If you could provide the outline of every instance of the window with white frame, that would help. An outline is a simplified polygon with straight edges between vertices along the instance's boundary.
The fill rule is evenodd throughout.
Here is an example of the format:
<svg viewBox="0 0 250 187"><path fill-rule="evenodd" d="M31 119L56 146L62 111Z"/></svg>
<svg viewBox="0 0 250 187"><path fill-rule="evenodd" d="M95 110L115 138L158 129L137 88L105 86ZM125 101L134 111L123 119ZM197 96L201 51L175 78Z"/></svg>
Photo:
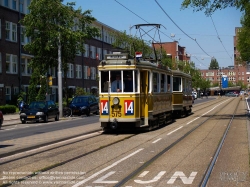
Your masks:
<svg viewBox="0 0 250 187"><path fill-rule="evenodd" d="M24 13L24 0L19 0L19 11L22 13Z"/></svg>
<svg viewBox="0 0 250 187"><path fill-rule="evenodd" d="M91 80L95 80L96 78L96 68L95 67L91 67Z"/></svg>
<svg viewBox="0 0 250 187"><path fill-rule="evenodd" d="M97 48L97 51L99 60L102 60L102 49L101 48Z"/></svg>
<svg viewBox="0 0 250 187"><path fill-rule="evenodd" d="M19 93L19 88L18 87L14 87L14 95L18 95Z"/></svg>
<svg viewBox="0 0 250 187"><path fill-rule="evenodd" d="M23 76L26 75L31 75L32 72L30 66L29 68L29 64L31 60L32 59L23 56L21 59L21 72Z"/></svg>
<svg viewBox="0 0 250 187"><path fill-rule="evenodd" d="M77 79L81 79L82 77L82 66L80 65L76 65L76 77Z"/></svg>
<svg viewBox="0 0 250 187"><path fill-rule="evenodd" d="M95 47L94 46L90 46L90 50L89 54L90 58L95 59L96 57L95 56L96 52L95 51Z"/></svg>
<svg viewBox="0 0 250 187"><path fill-rule="evenodd" d="M25 28L23 27L21 27L21 43L24 44L25 44L25 34L24 36Z"/></svg>
<svg viewBox="0 0 250 187"><path fill-rule="evenodd" d="M17 0L12 0L12 9L17 10Z"/></svg>
<svg viewBox="0 0 250 187"><path fill-rule="evenodd" d="M67 74L67 78L74 78L74 65L70 63L68 63L68 69Z"/></svg>
<svg viewBox="0 0 250 187"><path fill-rule="evenodd" d="M84 52L84 57L89 57L89 45L88 44L84 44L85 54Z"/></svg>
<svg viewBox="0 0 250 187"><path fill-rule="evenodd" d="M15 55L10 54L6 54L6 73L17 74L18 70L17 61L17 56Z"/></svg>
<svg viewBox="0 0 250 187"><path fill-rule="evenodd" d="M6 98L4 98L8 101L11 100L11 87L6 86L5 89L5 94Z"/></svg>
<svg viewBox="0 0 250 187"><path fill-rule="evenodd" d="M31 12L30 11L28 7L30 6L30 1L32 0L27 0L27 12L26 10L27 14Z"/></svg>
<svg viewBox="0 0 250 187"><path fill-rule="evenodd" d="M84 77L82 78L87 79L88 77L88 66L84 66L84 71L83 75Z"/></svg>
<svg viewBox="0 0 250 187"><path fill-rule="evenodd" d="M5 24L6 36L6 40L17 42L17 24L10 22L7 21L5 22L6 26Z"/></svg>

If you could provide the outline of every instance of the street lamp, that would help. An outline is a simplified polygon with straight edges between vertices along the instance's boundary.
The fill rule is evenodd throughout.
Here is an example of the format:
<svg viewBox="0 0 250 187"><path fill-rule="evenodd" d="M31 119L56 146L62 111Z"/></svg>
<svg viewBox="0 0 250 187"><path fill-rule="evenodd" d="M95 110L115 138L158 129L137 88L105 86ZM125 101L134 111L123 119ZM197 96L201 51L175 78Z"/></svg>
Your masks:
<svg viewBox="0 0 250 187"><path fill-rule="evenodd" d="M222 87L221 83L222 85L221 80L222 77L221 72L221 67L220 66L218 70L220 77L219 82L220 94L221 94Z"/></svg>

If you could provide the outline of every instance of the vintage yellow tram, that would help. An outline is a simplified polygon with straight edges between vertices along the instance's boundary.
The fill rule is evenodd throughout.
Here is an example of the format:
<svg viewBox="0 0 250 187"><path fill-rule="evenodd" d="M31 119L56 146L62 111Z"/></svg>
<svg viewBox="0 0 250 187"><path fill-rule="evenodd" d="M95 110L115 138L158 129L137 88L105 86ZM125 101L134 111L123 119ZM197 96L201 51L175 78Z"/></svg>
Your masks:
<svg viewBox="0 0 250 187"><path fill-rule="evenodd" d="M172 101L173 117L182 117L183 115L187 115L191 113L192 109L193 100L192 97L192 79L190 75L185 73L178 70L172 70L173 78L173 87L172 91L173 91L172 97Z"/></svg>
<svg viewBox="0 0 250 187"><path fill-rule="evenodd" d="M173 89L172 71L166 67L161 65L160 63L140 58L130 58L127 53L118 53L109 54L105 55L105 59L101 61L98 67L99 73L99 89L100 111L100 118L101 126L104 130L109 129L116 129L121 127L138 128L142 128L144 127L150 129L157 127L172 119L172 87Z"/></svg>

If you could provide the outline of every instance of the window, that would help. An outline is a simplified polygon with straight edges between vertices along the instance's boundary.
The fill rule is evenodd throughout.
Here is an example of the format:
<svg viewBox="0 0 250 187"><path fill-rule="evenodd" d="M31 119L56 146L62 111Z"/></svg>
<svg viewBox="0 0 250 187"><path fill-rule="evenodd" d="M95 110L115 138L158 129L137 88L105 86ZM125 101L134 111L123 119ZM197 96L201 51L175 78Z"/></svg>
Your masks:
<svg viewBox="0 0 250 187"><path fill-rule="evenodd" d="M19 93L19 88L18 87L14 87L14 95L18 95Z"/></svg>
<svg viewBox="0 0 250 187"><path fill-rule="evenodd" d="M12 100L11 99L11 87L7 87L6 85L5 89L6 101Z"/></svg>
<svg viewBox="0 0 250 187"><path fill-rule="evenodd" d="M29 68L29 64L31 60L31 59L26 57L22 57L21 60L21 71L22 75L31 75L32 72L30 66Z"/></svg>
<svg viewBox="0 0 250 187"><path fill-rule="evenodd" d="M4 6L9 7L9 0L4 0Z"/></svg>
<svg viewBox="0 0 250 187"><path fill-rule="evenodd" d="M91 80L95 80L96 78L96 68L95 67L91 67Z"/></svg>
<svg viewBox="0 0 250 187"><path fill-rule="evenodd" d="M97 53L99 60L102 60L102 49L101 48L97 48Z"/></svg>
<svg viewBox="0 0 250 187"><path fill-rule="evenodd" d="M18 69L17 64L17 57L16 55L6 54L6 73L8 73L17 74L18 70L17 67Z"/></svg>
<svg viewBox="0 0 250 187"><path fill-rule="evenodd" d="M84 44L85 51L84 56L85 57L89 57L89 45L88 44Z"/></svg>
<svg viewBox="0 0 250 187"><path fill-rule="evenodd" d="M24 27L21 27L21 43L24 44L25 44L25 37L24 33L25 29Z"/></svg>
<svg viewBox="0 0 250 187"><path fill-rule="evenodd" d="M24 13L24 4L23 0L20 0L19 3L19 11L22 13Z"/></svg>
<svg viewBox="0 0 250 187"><path fill-rule="evenodd" d="M84 77L82 78L87 79L88 79L88 66L84 66L84 75L83 73Z"/></svg>
<svg viewBox="0 0 250 187"><path fill-rule="evenodd" d="M67 77L70 78L74 78L74 65L70 63L68 64L68 68Z"/></svg>
<svg viewBox="0 0 250 187"><path fill-rule="evenodd" d="M5 28L6 32L6 40L17 42L17 24L15 24L11 22L6 21L5 24L6 24Z"/></svg>
<svg viewBox="0 0 250 187"><path fill-rule="evenodd" d="M159 77L158 73L153 73L153 92L159 92Z"/></svg>
<svg viewBox="0 0 250 187"><path fill-rule="evenodd" d="M173 77L173 91L182 91L181 88L182 83L181 82L181 77Z"/></svg>
<svg viewBox="0 0 250 187"><path fill-rule="evenodd" d="M76 77L77 79L81 79L82 77L82 66L80 65L76 65Z"/></svg>
<svg viewBox="0 0 250 187"><path fill-rule="evenodd" d="M31 12L30 11L28 7L30 6L30 0L27 0L27 14Z"/></svg>
<svg viewBox="0 0 250 187"><path fill-rule="evenodd" d="M6 20L6 27L5 25L6 35L6 40L11 40L10 35L10 22L7 22Z"/></svg>
<svg viewBox="0 0 250 187"><path fill-rule="evenodd" d="M16 0L12 0L12 9L17 10L17 4Z"/></svg>

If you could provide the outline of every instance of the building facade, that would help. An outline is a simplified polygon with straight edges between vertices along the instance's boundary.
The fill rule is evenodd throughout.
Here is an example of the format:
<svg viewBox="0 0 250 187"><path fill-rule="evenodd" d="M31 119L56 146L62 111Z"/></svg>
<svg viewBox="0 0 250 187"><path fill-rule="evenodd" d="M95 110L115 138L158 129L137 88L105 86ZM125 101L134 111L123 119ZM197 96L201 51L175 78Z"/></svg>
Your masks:
<svg viewBox="0 0 250 187"><path fill-rule="evenodd" d="M24 45L30 42L30 38L25 37L24 32L24 27L19 22L29 11L28 7L31 1L32 0L0 0L0 105L3 105L7 103L13 104L16 100L17 96L21 90L28 93L29 80L32 74L32 69L28 66L33 56L24 50ZM112 46L114 39L110 33L116 30L100 22L97 21L93 24L100 30L101 36L86 41L84 45L85 49L85 53L78 53L73 63L68 64L69 69L67 73L67 84L71 93L74 93L75 87L81 87L87 92L97 91L98 87L98 78L97 67L100 61L104 58L105 54L108 54L115 50ZM57 68L49 69L48 75L49 73L52 77L52 87L47 91L53 101L58 101L58 89Z"/></svg>
<svg viewBox="0 0 250 187"><path fill-rule="evenodd" d="M202 77L206 79L211 81L211 83L218 83L219 86L221 83L221 77L224 75L228 77L228 81L235 85L240 81L249 88L250 86L250 73L248 70L247 72L247 67L243 66L242 65L237 63L236 61L239 56L240 53L237 50L237 33L240 32L241 27L236 27L235 30L235 35L233 39L234 43L234 64L233 66L223 67L218 68L220 69L201 70L200 69Z"/></svg>

